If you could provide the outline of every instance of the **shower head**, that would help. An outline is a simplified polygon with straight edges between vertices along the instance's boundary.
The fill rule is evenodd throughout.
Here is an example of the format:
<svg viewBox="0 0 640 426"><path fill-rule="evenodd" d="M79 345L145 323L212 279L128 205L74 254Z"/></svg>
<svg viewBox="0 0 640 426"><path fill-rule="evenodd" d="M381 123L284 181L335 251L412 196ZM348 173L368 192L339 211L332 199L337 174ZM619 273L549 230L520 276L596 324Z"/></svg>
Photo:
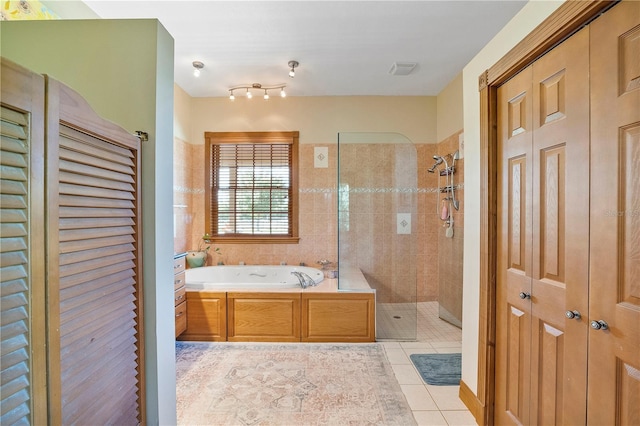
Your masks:
<svg viewBox="0 0 640 426"><path fill-rule="evenodd" d="M443 162L443 158L439 156L435 155L434 154L433 159L436 160L436 161L432 167L428 169L429 174L430 173L434 173L434 172L438 165L439 165Z"/></svg>

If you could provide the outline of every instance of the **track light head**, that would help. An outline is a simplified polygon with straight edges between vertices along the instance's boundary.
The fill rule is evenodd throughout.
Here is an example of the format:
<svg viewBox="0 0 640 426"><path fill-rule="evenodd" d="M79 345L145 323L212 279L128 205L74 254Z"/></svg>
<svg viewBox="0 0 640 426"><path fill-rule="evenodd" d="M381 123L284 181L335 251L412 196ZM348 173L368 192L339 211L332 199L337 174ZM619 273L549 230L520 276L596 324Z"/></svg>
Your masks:
<svg viewBox="0 0 640 426"><path fill-rule="evenodd" d="M289 77L294 78L295 76L295 68L299 66L299 62L294 60L292 60L288 62L288 65L290 69L289 73Z"/></svg>

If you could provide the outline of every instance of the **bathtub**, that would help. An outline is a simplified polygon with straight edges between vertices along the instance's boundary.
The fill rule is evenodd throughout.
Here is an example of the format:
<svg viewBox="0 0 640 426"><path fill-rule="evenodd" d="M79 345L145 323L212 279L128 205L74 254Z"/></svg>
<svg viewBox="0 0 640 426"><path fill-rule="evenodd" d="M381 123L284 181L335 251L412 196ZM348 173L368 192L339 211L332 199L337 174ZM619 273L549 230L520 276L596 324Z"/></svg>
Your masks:
<svg viewBox="0 0 640 426"><path fill-rule="evenodd" d="M316 268L295 266L244 266L216 266L187 269L185 273L186 318L187 328L177 339L182 340L210 341L295 342L375 342L375 289L339 292L336 278L324 278L323 272ZM317 285L303 289L293 272L303 272L310 276Z"/></svg>
<svg viewBox="0 0 640 426"><path fill-rule="evenodd" d="M260 291L267 291L271 290L301 288L299 280L292 272L303 272L310 276L317 285L324 280L323 272L315 268L298 266L244 265L223 265L186 269L185 274L186 290L223 290L232 291L238 289L254 289Z"/></svg>

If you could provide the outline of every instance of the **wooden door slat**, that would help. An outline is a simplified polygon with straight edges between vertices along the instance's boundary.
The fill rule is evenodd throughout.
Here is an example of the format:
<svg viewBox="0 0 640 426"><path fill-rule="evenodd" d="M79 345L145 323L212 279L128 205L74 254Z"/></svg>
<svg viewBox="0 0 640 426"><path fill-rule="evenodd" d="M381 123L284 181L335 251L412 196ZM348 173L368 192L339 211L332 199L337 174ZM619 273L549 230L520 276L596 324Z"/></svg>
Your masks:
<svg viewBox="0 0 640 426"><path fill-rule="evenodd" d="M59 211L59 218L94 218L131 217L135 217L134 211L130 209L112 209L106 208L80 207L61 207Z"/></svg>
<svg viewBox="0 0 640 426"><path fill-rule="evenodd" d="M95 177L62 171L59 175L60 182L71 184L82 185L90 187L103 188L129 192L132 193L134 189L131 183Z"/></svg>
<svg viewBox="0 0 640 426"><path fill-rule="evenodd" d="M130 269L125 269L125 270L98 278L85 283L83 286L76 286L64 289L60 291L60 300L63 301L76 297L88 291L92 291L103 286L107 286L120 281L128 281L133 287L135 284L135 271Z"/></svg>
<svg viewBox="0 0 640 426"><path fill-rule="evenodd" d="M101 247L94 249L77 252L70 254L60 254L60 265L63 266L79 262L96 259L107 256L129 252L133 252L134 248L133 244L122 244L120 245Z"/></svg>
<svg viewBox="0 0 640 426"><path fill-rule="evenodd" d="M86 165L112 172L116 172L122 174L132 176L134 173L132 165L123 165L110 160L65 149L61 147L60 152L60 159L79 165ZM60 170L65 170L62 166Z"/></svg>
<svg viewBox="0 0 640 426"><path fill-rule="evenodd" d="M1 164L0 167L0 178L10 180L17 181L26 182L28 178L26 172L25 168ZM5 154L0 154L1 155Z"/></svg>
<svg viewBox="0 0 640 426"><path fill-rule="evenodd" d="M87 145L105 152L116 154L123 157L133 158L134 154L130 148L121 146L101 139L95 138L79 131L66 126L61 126L60 132L63 137L60 142L62 146L67 146L71 142L80 142L84 145Z"/></svg>
<svg viewBox="0 0 640 426"><path fill-rule="evenodd" d="M12 153L25 154L29 152L28 147L24 140L17 139L9 137L4 135L0 135L0 151L8 153L10 152ZM1 159L0 164L4 164Z"/></svg>
<svg viewBox="0 0 640 426"><path fill-rule="evenodd" d="M133 184L135 180L131 173L123 173L104 169L85 164L81 164L70 161L64 159L60 159L60 171L63 172L73 173L78 175L99 178L116 181L117 182L124 182Z"/></svg>
<svg viewBox="0 0 640 426"><path fill-rule="evenodd" d="M85 250L91 250L91 249L135 242L133 235L125 234L127 235L122 235L113 237L101 238L97 238L89 240L80 240L60 243L60 254L72 253Z"/></svg>
<svg viewBox="0 0 640 426"><path fill-rule="evenodd" d="M86 206L100 207L111 208L132 209L135 207L132 201L126 200L104 199L86 196L64 195L60 195L59 199L60 205L69 206L85 207Z"/></svg>

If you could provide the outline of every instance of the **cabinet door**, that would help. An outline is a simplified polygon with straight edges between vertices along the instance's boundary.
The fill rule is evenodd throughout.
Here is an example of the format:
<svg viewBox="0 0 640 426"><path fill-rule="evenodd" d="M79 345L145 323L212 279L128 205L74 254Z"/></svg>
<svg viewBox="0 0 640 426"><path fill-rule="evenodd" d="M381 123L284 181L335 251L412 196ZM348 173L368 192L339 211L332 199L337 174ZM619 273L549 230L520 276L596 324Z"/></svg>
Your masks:
<svg viewBox="0 0 640 426"><path fill-rule="evenodd" d="M588 424L617 424L640 425L640 92L640 2L624 0L591 24L591 101L592 109L591 130L591 232L589 321L606 321L608 329L590 329L589 346Z"/></svg>
<svg viewBox="0 0 640 426"><path fill-rule="evenodd" d="M50 392L50 421L54 424L131 424L144 423L144 391L141 289L139 182L139 140L126 131L98 117L84 100L69 88L49 78L47 82L47 161L48 217L47 238Z"/></svg>
<svg viewBox="0 0 640 426"><path fill-rule="evenodd" d="M195 291L188 291L186 294L186 313L187 317L186 324L187 328L185 332L181 334L179 340L212 341L227 341L227 297L225 292Z"/></svg>
<svg viewBox="0 0 640 426"><path fill-rule="evenodd" d="M266 341L289 342L299 342L301 337L300 329L301 317L301 298L300 293L257 293L227 292L228 316L228 341Z"/></svg>
<svg viewBox="0 0 640 426"><path fill-rule="evenodd" d="M0 57L0 101L0 200L1 204L0 223L0 292L1 320L0 347L1 351L0 414L0 424L47 424L45 306L44 224L44 78Z"/></svg>

